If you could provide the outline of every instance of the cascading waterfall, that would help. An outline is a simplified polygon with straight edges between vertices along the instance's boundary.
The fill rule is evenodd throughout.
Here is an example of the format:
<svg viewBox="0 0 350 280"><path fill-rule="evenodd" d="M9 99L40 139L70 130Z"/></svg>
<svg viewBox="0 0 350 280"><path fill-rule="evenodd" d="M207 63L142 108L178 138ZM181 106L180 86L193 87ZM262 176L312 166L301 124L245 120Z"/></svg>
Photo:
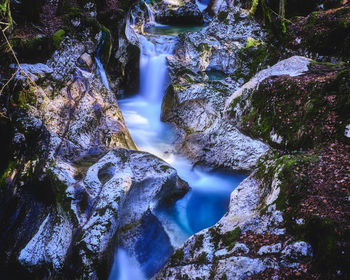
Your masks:
<svg viewBox="0 0 350 280"><path fill-rule="evenodd" d="M105 42L105 37L106 35L103 31L101 41L98 46L97 49L95 57L96 67L97 65L97 71L100 78L104 86L109 90L110 90L109 82L107 76L102 62L101 61L101 50Z"/></svg>
<svg viewBox="0 0 350 280"><path fill-rule="evenodd" d="M135 142L141 150L149 152L165 160L175 168L181 178L188 182L191 187L191 191L169 208L158 208L153 213L161 223L170 240L173 247L177 248L183 244L188 237L201 230L215 224L225 213L228 207L230 194L237 185L243 180L245 176L217 171L209 172L204 169L194 168L189 160L174 150L174 144L176 137L170 126L160 121L161 107L163 97L169 81L166 57L172 54L177 41L177 36L171 36L148 34L138 34L141 49L140 62L140 90L136 96L120 100L119 104L130 132ZM109 279L132 280L141 280L145 276L130 276L133 270L140 272L141 266L145 275L152 276L149 272L149 267L145 269L143 264L138 259L135 265L135 257L131 257L119 248L116 259ZM160 242L148 239L147 242ZM119 278L115 276L119 270ZM166 27L171 30L171 26Z"/></svg>
<svg viewBox="0 0 350 280"><path fill-rule="evenodd" d="M154 24L156 23L154 13L150 7L145 1L144 3L147 9L148 17L148 23L150 24Z"/></svg>

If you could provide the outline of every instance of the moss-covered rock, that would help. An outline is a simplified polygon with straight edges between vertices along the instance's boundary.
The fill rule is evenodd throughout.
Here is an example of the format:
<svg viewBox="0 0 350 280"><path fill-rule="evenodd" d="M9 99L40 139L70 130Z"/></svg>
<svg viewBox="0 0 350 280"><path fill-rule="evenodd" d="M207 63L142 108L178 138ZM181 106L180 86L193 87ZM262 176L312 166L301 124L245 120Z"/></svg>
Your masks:
<svg viewBox="0 0 350 280"><path fill-rule="evenodd" d="M347 113L350 109L350 104L349 95L350 89L349 78L350 72L348 68L341 70L330 67L323 67L323 70L315 68L311 64L310 73L305 75L296 77L285 76L271 77L264 80L256 90L252 90L247 94L248 98L237 100L231 105L236 107L231 116L234 118L238 116L235 112L243 112L239 117L241 120L241 130L254 137L262 139L274 147L290 149L306 149L332 139L338 139L342 141L347 141L344 135L345 127L350 121ZM251 105L246 106L247 102Z"/></svg>
<svg viewBox="0 0 350 280"><path fill-rule="evenodd" d="M324 56L332 56L344 61L350 61L350 7L341 7L328 11L313 12L305 18L299 18L295 20L287 26L287 32L284 41L284 46L292 49L297 52L300 49L306 50L310 52Z"/></svg>

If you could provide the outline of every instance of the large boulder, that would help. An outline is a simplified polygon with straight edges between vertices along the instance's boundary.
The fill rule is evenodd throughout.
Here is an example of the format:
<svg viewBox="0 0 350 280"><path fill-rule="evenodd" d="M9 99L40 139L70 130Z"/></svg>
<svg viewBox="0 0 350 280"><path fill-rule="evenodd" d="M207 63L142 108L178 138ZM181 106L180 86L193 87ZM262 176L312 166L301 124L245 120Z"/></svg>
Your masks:
<svg viewBox="0 0 350 280"><path fill-rule="evenodd" d="M324 57L334 57L341 61L349 61L350 57L350 35L350 7L343 7L345 6L327 11L316 11L303 18L299 18L287 25L287 32L284 41L284 45L295 52L301 54L303 53L324 59Z"/></svg>
<svg viewBox="0 0 350 280"><path fill-rule="evenodd" d="M319 143L335 139L346 141L346 126L350 121L345 112L349 110L350 105L346 97L349 91L349 85L348 81L349 70L341 66L318 63L305 58L296 56L282 61L271 67L258 73L254 78L243 86L231 96L226 105L226 113L231 122L243 132L260 139L272 146L291 150L296 149L304 149L312 147Z"/></svg>

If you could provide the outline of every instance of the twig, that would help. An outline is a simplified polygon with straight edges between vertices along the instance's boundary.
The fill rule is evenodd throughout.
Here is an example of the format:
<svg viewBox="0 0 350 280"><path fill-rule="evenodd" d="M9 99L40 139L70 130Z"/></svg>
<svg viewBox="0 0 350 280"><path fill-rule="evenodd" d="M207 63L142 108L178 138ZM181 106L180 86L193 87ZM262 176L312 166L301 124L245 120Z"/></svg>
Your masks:
<svg viewBox="0 0 350 280"><path fill-rule="evenodd" d="M15 76L18 72L19 70L18 68L13 74L9 80L4 84L0 91L0 96L5 88Z"/></svg>

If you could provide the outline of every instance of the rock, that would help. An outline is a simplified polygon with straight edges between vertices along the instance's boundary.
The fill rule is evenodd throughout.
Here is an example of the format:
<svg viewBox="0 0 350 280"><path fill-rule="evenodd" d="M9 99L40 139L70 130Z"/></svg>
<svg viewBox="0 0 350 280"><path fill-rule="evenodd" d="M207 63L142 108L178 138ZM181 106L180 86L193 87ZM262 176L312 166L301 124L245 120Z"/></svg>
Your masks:
<svg viewBox="0 0 350 280"><path fill-rule="evenodd" d="M249 249L245 244L237 242L234 247L232 251L234 253L248 254L250 250Z"/></svg>
<svg viewBox="0 0 350 280"><path fill-rule="evenodd" d="M157 22L164 24L173 25L199 25L203 24L203 16L201 12L196 4L191 2L188 2L176 9L171 9L167 8L157 12L155 17Z"/></svg>
<svg viewBox="0 0 350 280"><path fill-rule="evenodd" d="M294 56L287 59L281 61L269 68L263 70L259 72L248 82L241 87L230 96L227 100L225 106L226 113L230 113L230 109L229 106L231 105L235 98L242 96L243 92L252 89L256 89L261 82L268 77L273 76L288 75L292 77L299 76L308 71L308 65L310 64L311 60L307 58L299 56Z"/></svg>
<svg viewBox="0 0 350 280"><path fill-rule="evenodd" d="M298 241L291 244L287 246L286 247L281 253L282 253L282 258L287 262L297 262L301 260L309 260L313 255L312 249L311 245L306 242L302 241Z"/></svg>
<svg viewBox="0 0 350 280"><path fill-rule="evenodd" d="M305 149L333 137L345 142L344 132L345 128L349 118L343 113L350 105L344 99L349 89L349 85L345 82L349 74L349 70L336 66L328 66L318 62L312 62L308 59L301 57L292 57L278 63L270 68L261 71L252 79L232 95L227 101L225 109L225 114L228 120L242 132L256 139L260 139L271 146L286 149ZM322 112L317 109L321 102L325 106ZM330 95L329 90L325 90L325 87L333 89L336 94ZM316 79L320 81L315 87L312 82ZM280 71L282 64L284 70ZM325 104L322 100L328 100Z"/></svg>
<svg viewBox="0 0 350 280"><path fill-rule="evenodd" d="M348 23L349 22L350 8L345 6L327 11L323 11L313 12L306 17L302 18L302 17L290 24L287 29L287 33L283 43L288 48L301 55L305 55L307 53L317 59L318 56L335 57L340 61L348 61L350 57L350 39L349 34L350 27Z"/></svg>
<svg viewBox="0 0 350 280"><path fill-rule="evenodd" d="M60 275L67 274L92 279L98 279L107 277L114 251L113 247L116 241L117 230L124 228L123 232L124 236L123 241L126 245L130 240L130 235L132 228L127 229L130 224L137 224L144 219L149 224L149 217L154 209L160 204L172 203L187 192L188 186L178 178L176 171L166 163L152 155L146 153L124 149L115 149L106 154L86 170L84 166L93 158L82 159L72 165L63 161L59 162L47 172L55 184L62 184L61 194L56 199L35 233L19 252L18 261L27 270L34 273L39 269L43 270L44 275L50 271ZM147 235L141 232L135 234L137 239ZM168 255L173 251L169 241ZM168 238L167 234L163 230L163 238ZM70 263L70 267L65 267L66 262ZM158 227L162 230L162 226L158 221ZM141 222L143 229L147 226Z"/></svg>
<svg viewBox="0 0 350 280"><path fill-rule="evenodd" d="M159 203L170 203L183 195L187 192L188 187L180 181L174 169L164 162L150 154L123 149L111 151L88 169L83 185L94 206L93 211L87 221L83 222L82 237L76 243L79 249L79 254L85 266L82 272L90 278L96 274L93 263L100 263L103 258L106 254L110 257L112 252L108 250L113 243L114 245L116 230L132 224L137 224L148 212L156 208ZM77 204L74 209L75 213L79 215L84 214ZM125 237L123 242L127 242L127 237ZM127 235L127 231L123 232Z"/></svg>
<svg viewBox="0 0 350 280"><path fill-rule="evenodd" d="M225 275L229 279L244 279L260 272L265 271L266 267L262 261L258 259L256 259L240 256L242 257L232 257L225 259L219 261L218 267L216 272L216 276L219 279Z"/></svg>
<svg viewBox="0 0 350 280"><path fill-rule="evenodd" d="M214 276L218 279L225 276L229 279L243 279L262 272L269 268L278 269L280 263L269 258L266 258L265 254L272 253L278 253L283 249L281 243L270 246L263 246L258 253L252 252L244 242L242 234L250 232L258 234L262 234L266 233L279 235L285 233L282 228L283 220L281 212L276 210L274 206L267 207L264 201L265 196L270 196L271 189L256 177L255 172L246 179L232 192L230 200L229 210L221 220L212 227L204 230L196 234L189 239L180 250L184 253L182 260L176 264L168 262L164 269L157 275L156 279L174 279L172 275L180 275L188 274L189 279L197 279L194 277L199 277L197 271L201 271L200 277L207 279ZM198 256L203 253L207 254L207 264L200 263L200 269L194 271L190 264L195 263ZM198 239L202 240L202 247L197 251L192 250L195 243L199 243ZM266 213L262 214L259 209L268 207ZM249 254L249 256L243 256Z"/></svg>
<svg viewBox="0 0 350 280"><path fill-rule="evenodd" d="M176 127L180 136L179 148L195 162L208 165L212 167L224 167L239 171L248 171L252 169L261 155L270 148L259 141L255 141L241 134L235 127L230 125L221 114L224 108L225 102L231 92L236 90L239 85L235 75L243 68L239 54L248 37L253 37L263 40L265 35L256 22L249 19L243 10L236 9L227 11L225 19L214 18L208 27L198 32L190 32L179 35L179 43L176 47L175 54L168 57L169 68L171 79L171 84L167 91L163 101L162 110L162 120L170 123ZM227 77L222 81L208 81L208 77L205 71L220 71Z"/></svg>
<svg viewBox="0 0 350 280"><path fill-rule="evenodd" d="M186 154L188 156L196 162L203 163L210 166L215 167L219 166L242 172L248 172L254 168L259 158L269 149L266 145L259 141L255 141L239 132L240 131L224 120L220 119L216 119L213 125L203 132L197 133L193 133L187 136L186 141L182 149Z"/></svg>
<svg viewBox="0 0 350 280"><path fill-rule="evenodd" d="M53 73L53 69L42 63L39 63L35 64L20 64L20 67L17 67L13 66L13 68L17 68L18 72L16 76L16 79L25 82L28 78L28 77L33 81L35 82L39 80L39 79L46 78L52 73Z"/></svg>
<svg viewBox="0 0 350 280"><path fill-rule="evenodd" d="M11 126L9 132L12 147L16 147L15 152L9 155L8 170L0 196L1 204L0 212L1 238L0 246L1 270L17 278L29 277L46 278L54 274L61 278L85 277L90 279L107 278L115 243L115 236L119 223L118 217L121 199L127 199L128 192L137 192L131 188L133 178L130 167L122 174L116 175L113 164L117 165L138 152L125 151L120 153L119 161L111 157L110 169L100 166L102 170L97 170L96 181L86 179L86 172L111 149L123 147L136 149L125 124L114 94L106 89L96 74L93 57L102 34L99 29L94 29L82 19L78 29L72 29L47 63L20 65L33 81L28 81L22 74L15 77L16 86L11 93L12 103L7 112L11 118ZM178 182L176 172L168 166L163 166L159 160L151 156L141 164L131 163L143 168L136 174L142 187L150 187L142 193L155 196L142 200L147 204L135 209L133 218L140 220L146 210L156 206L161 199L172 200L184 193L186 184ZM163 174L156 178L149 166L153 164L165 168L155 171ZM174 182L176 186L182 186L180 191L170 191ZM152 186L142 181L143 177L153 182ZM108 176L112 176L113 184L105 181ZM165 185L156 189L157 183ZM85 180L92 183L87 187ZM147 174L155 177L148 179Z"/></svg>
<svg viewBox="0 0 350 280"><path fill-rule="evenodd" d="M276 244L263 246L259 249L258 254L259 255L275 254L280 252L282 248L281 242Z"/></svg>
<svg viewBox="0 0 350 280"><path fill-rule="evenodd" d="M344 135L346 136L344 137L350 138L350 124L349 124L347 126L346 124Z"/></svg>

